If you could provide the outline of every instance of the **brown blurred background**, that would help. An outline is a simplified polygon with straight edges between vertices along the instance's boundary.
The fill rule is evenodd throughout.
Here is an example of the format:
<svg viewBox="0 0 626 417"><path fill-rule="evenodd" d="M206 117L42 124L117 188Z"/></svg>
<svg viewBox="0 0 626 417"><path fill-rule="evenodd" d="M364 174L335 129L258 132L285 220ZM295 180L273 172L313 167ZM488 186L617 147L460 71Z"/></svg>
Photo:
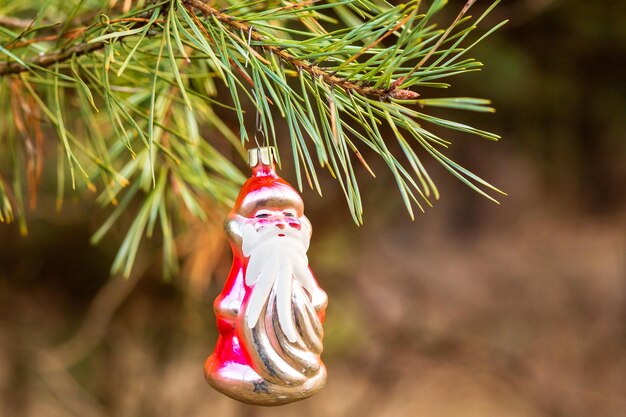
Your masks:
<svg viewBox="0 0 626 417"><path fill-rule="evenodd" d="M434 164L428 164L443 196L434 207L410 222L389 172L370 155L365 155L377 174L376 180L361 172L366 225L358 229L352 222L338 187L325 176L323 198L305 191L306 210L315 228L309 259L320 284L329 294L324 359L329 369L329 384L320 394L302 402L270 410L241 405L213 391L203 380L202 365L217 339L211 304L228 274L230 258L220 226L196 226L189 239L181 242L196 254L186 258L182 276L168 282L161 280L157 241L145 242L134 279L107 278L123 228L94 248L88 240L107 213L86 200L69 201L58 215L46 205L45 189L38 209L29 215L30 235L23 239L15 226L0 225L0 416L56 417L153 416L233 416L626 417L626 2L574 0L505 0L490 18L492 25L507 17L512 21L474 51L486 65L484 72L458 77L450 94L492 98L498 111L494 116L445 112L448 117L499 133L504 139L496 144L463 135L446 134L455 141L450 153L460 162L508 192L499 207L478 196ZM462 2L454 0L448 9L451 18ZM294 181L288 166L282 174Z"/></svg>

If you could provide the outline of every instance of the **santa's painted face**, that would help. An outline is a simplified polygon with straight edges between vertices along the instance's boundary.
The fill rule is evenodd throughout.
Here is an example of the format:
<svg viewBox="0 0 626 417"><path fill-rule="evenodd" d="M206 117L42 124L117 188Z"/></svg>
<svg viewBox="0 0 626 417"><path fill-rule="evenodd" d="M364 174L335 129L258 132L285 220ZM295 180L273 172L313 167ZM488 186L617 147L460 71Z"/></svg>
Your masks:
<svg viewBox="0 0 626 417"><path fill-rule="evenodd" d="M287 208L285 209L260 209L256 211L253 218L251 219L256 229L258 230L262 228L274 226L281 230L288 227L300 230L301 228L301 222L297 215L296 210L292 208Z"/></svg>

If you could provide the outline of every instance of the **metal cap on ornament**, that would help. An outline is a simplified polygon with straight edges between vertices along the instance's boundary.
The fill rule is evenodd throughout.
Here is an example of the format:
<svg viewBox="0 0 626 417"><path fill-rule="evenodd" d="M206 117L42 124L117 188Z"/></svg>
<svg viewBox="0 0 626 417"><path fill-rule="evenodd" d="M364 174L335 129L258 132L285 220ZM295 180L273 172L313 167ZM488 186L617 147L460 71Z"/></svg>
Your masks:
<svg viewBox="0 0 626 417"><path fill-rule="evenodd" d="M248 163L251 168L255 168L259 163L266 166L273 166L276 159L275 148L270 146L261 147L250 149L248 151Z"/></svg>
<svg viewBox="0 0 626 417"><path fill-rule="evenodd" d="M205 363L205 375L208 383L221 392L239 401L259 405L280 405L307 398L324 387L326 380L326 369L321 360L324 316L327 303L326 293L319 287L308 265L307 252L311 235L311 225L304 213L304 204L298 192L274 172L275 150L271 146L251 149L248 154L252 175L244 184L234 205L225 222L225 227L233 253L233 263L223 290L214 303L219 335L215 350Z"/></svg>

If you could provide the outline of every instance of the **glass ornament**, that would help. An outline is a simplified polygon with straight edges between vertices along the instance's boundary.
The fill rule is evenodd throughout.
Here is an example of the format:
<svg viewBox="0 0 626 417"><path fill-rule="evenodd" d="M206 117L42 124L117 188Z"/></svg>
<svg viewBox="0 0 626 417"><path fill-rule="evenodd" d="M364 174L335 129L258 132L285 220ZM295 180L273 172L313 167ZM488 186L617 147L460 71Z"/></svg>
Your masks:
<svg viewBox="0 0 626 417"><path fill-rule="evenodd" d="M219 335L215 349L205 362L205 376L209 384L222 393L242 402L259 405L280 405L307 398L322 389L326 382L327 372L321 359L324 315L327 304L327 295L319 286L308 265L307 252L312 231L311 224L304 214L304 205L300 194L275 172L273 147L262 147L249 150L249 163L253 174L244 184L236 201L224 224L233 254L233 263L224 287L214 303Z"/></svg>

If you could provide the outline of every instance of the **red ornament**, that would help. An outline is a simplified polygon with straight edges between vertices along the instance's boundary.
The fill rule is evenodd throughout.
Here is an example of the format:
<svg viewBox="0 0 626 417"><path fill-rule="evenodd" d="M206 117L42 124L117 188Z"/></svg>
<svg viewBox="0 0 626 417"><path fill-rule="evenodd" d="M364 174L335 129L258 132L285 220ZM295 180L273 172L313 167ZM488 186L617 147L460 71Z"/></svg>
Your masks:
<svg viewBox="0 0 626 417"><path fill-rule="evenodd" d="M324 315L327 302L327 295L318 285L308 266L307 252L312 229L309 221L303 214L303 201L298 192L275 173L272 147L249 150L249 157L252 175L243 186L236 202L224 223L233 253L233 264L223 290L214 303L219 333L216 348L205 364L205 375L208 383L221 392L237 400L258 405L280 405L306 398L317 392L325 385L327 374L321 359Z"/></svg>

